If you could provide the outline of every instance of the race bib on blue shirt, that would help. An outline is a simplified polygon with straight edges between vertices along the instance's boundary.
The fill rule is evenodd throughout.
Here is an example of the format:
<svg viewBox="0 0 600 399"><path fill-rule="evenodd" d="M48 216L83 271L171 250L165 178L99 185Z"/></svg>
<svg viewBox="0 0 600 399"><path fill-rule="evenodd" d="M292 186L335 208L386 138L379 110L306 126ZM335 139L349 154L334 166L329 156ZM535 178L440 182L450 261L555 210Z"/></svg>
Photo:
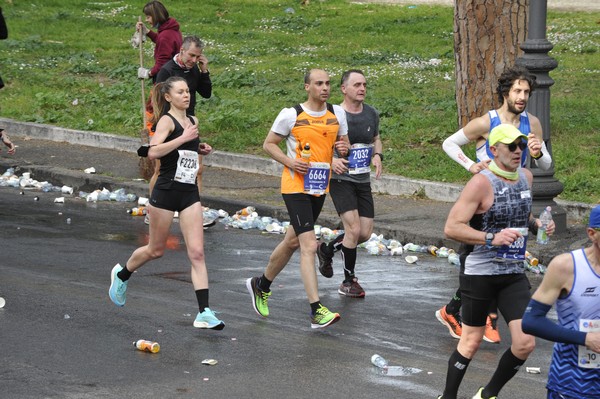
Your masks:
<svg viewBox="0 0 600 399"><path fill-rule="evenodd" d="M519 232L522 236L510 245L506 245L500 246L498 250L497 249L496 259L504 259L508 261L522 261L526 259L525 253L528 235L528 228L511 228L511 230L515 230Z"/></svg>
<svg viewBox="0 0 600 399"><path fill-rule="evenodd" d="M304 176L304 193L315 195L320 195L325 194L329 182L330 172L330 164L323 162L310 162L308 172Z"/></svg>
<svg viewBox="0 0 600 399"><path fill-rule="evenodd" d="M373 146L370 144L362 144L358 143L352 145L349 152L348 159L349 162L348 167L348 174L361 174L370 172L370 167L373 149Z"/></svg>

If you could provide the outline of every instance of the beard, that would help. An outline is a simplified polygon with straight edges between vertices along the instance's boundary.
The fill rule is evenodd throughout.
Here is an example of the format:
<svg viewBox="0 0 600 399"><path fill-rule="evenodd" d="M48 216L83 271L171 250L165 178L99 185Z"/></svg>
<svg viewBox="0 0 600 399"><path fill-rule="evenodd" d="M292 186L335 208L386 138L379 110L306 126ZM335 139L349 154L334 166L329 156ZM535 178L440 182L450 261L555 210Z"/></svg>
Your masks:
<svg viewBox="0 0 600 399"><path fill-rule="evenodd" d="M525 109L527 105L526 101L523 108L523 110L519 110L515 105L515 103L507 100L507 105L508 111L516 115L517 115L523 112Z"/></svg>

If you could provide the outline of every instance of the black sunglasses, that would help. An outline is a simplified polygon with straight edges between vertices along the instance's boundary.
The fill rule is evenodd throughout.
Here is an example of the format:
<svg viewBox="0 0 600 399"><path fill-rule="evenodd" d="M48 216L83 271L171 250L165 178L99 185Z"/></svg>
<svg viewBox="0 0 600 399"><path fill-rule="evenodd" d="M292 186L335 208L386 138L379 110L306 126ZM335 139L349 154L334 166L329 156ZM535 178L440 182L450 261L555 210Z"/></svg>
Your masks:
<svg viewBox="0 0 600 399"><path fill-rule="evenodd" d="M507 144L508 150L511 152L515 152L518 146L522 151L526 149L527 145L527 143L523 141L519 141L521 142L515 143Z"/></svg>

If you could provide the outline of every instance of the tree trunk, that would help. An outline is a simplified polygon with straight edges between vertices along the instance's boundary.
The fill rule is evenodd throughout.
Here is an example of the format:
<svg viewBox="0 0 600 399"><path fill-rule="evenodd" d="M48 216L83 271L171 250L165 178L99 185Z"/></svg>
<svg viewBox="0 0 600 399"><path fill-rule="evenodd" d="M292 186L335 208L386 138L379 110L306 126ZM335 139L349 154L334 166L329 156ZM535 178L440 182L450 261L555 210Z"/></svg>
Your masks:
<svg viewBox="0 0 600 399"><path fill-rule="evenodd" d="M521 55L520 44L526 40L526 34L529 0L455 0L454 13L454 40L456 83L456 98L458 109L458 124L461 128L472 119L499 106L498 96L496 92L497 80L504 69L513 65L517 57Z"/></svg>

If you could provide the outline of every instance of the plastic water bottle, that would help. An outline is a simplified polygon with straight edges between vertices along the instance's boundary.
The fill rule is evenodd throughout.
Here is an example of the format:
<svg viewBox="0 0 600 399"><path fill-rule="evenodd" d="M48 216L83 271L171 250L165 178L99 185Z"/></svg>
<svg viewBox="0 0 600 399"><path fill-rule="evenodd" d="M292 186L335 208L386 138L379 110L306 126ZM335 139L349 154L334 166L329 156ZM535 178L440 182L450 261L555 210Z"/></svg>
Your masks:
<svg viewBox="0 0 600 399"><path fill-rule="evenodd" d="M158 353L160 350L160 345L156 342L149 341L145 340L139 340L134 342L133 343L133 344L137 349L141 351L145 351L153 353Z"/></svg>
<svg viewBox="0 0 600 399"><path fill-rule="evenodd" d="M307 163L310 158L311 156L311 151L310 144L308 143L306 143L303 148L301 152L301 156Z"/></svg>
<svg viewBox="0 0 600 399"><path fill-rule="evenodd" d="M433 245L431 245L427 247L428 252L432 255L436 256L436 252L437 253L439 248Z"/></svg>
<svg viewBox="0 0 600 399"><path fill-rule="evenodd" d="M385 359L381 356L377 354L374 354L371 359L371 362L374 366L385 369L388 367L388 363L386 359Z"/></svg>
<svg viewBox="0 0 600 399"><path fill-rule="evenodd" d="M144 216L147 214L147 210L146 207L141 206L139 207L135 207L127 210L127 213L133 216Z"/></svg>
<svg viewBox="0 0 600 399"><path fill-rule="evenodd" d="M448 262L456 266L460 266L460 258L458 254L454 252L448 254Z"/></svg>
<svg viewBox="0 0 600 399"><path fill-rule="evenodd" d="M446 247L440 247L436 253L436 256L442 258L446 258L449 256L450 252L448 248Z"/></svg>
<svg viewBox="0 0 600 399"><path fill-rule="evenodd" d="M532 255L529 251L525 251L527 252L525 253L527 262L532 266L536 266L539 264L539 260Z"/></svg>
<svg viewBox="0 0 600 399"><path fill-rule="evenodd" d="M548 243L549 239L547 233L547 228L548 224L552 221L551 208L550 206L547 206L541 213L539 218L542 225L538 228L537 237L537 243L544 245Z"/></svg>

